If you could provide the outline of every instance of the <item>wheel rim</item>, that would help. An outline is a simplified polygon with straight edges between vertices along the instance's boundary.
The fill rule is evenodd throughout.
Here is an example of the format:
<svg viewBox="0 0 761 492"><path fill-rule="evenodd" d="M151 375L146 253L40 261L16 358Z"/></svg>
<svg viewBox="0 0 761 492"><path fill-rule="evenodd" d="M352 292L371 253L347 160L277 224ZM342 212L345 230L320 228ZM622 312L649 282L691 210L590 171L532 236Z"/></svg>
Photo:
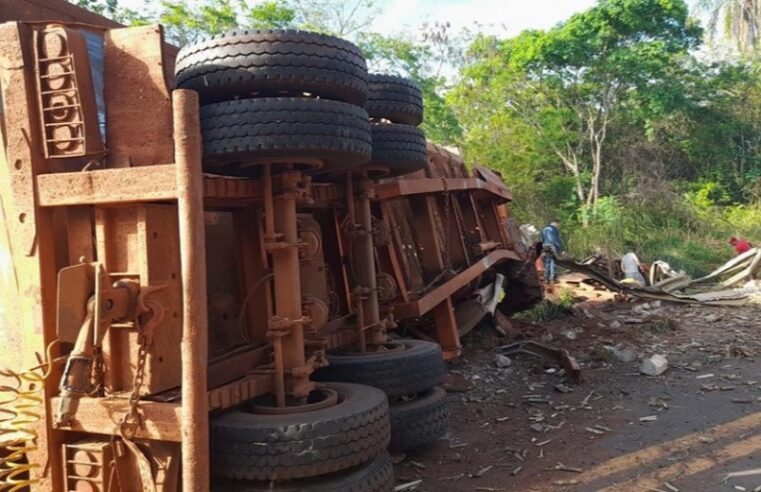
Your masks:
<svg viewBox="0 0 761 492"><path fill-rule="evenodd" d="M389 353L400 352L407 350L407 346L403 343L389 342L375 347L376 350L363 352L359 351L357 346L352 346L330 355L340 355L348 356L377 355Z"/></svg>
<svg viewBox="0 0 761 492"><path fill-rule="evenodd" d="M258 398L251 403L250 408L251 413L266 415L277 415L294 414L315 411L340 404L345 398L334 389L326 387L318 387L309 394L309 401L305 404L282 407L278 407L275 402L274 396L270 394Z"/></svg>

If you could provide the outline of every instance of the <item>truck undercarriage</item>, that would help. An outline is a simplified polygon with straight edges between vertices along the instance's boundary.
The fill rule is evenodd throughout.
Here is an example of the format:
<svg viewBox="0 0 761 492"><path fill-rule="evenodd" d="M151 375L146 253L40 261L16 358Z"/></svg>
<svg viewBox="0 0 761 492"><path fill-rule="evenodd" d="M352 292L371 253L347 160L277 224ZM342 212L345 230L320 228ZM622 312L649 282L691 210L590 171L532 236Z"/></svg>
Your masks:
<svg viewBox="0 0 761 492"><path fill-rule="evenodd" d="M237 46L267 45L266 35L304 47L311 32L233 33L213 46L185 47L174 67L175 50L164 42L160 26L121 28L47 22L7 22L0 26L0 117L4 152L0 152L0 193L4 234L0 235L0 327L5 343L0 432L0 489L71 490L263 490L307 486L324 491L351 483L376 483L363 490L386 490L393 477L385 448L418 446L446 426L443 392L436 387L446 360L459 356L462 336L495 307L509 314L530 305L542 296L538 278L507 209L512 195L497 174L476 166L470 171L455 153L423 140L412 115L370 117L360 105L329 98L350 98L345 90L274 88L265 85L241 98L231 82L218 88L200 53ZM428 405L427 421L407 421L414 405ZM418 441L409 436L412 428L428 430ZM320 36L321 43L346 43ZM192 89L195 77L207 84Z"/></svg>

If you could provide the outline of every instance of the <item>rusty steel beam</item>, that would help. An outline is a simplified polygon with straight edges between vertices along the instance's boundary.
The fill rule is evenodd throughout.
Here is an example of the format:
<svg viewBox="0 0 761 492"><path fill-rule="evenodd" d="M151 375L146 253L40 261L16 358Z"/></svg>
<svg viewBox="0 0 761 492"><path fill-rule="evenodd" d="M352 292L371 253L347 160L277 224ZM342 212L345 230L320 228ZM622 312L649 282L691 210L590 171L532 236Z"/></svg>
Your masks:
<svg viewBox="0 0 761 492"><path fill-rule="evenodd" d="M105 205L128 204L151 201L171 201L177 199L176 167L172 164L136 168L124 168L79 172L44 174L37 176L38 201L41 207L48 207L86 205Z"/></svg>
<svg viewBox="0 0 761 492"><path fill-rule="evenodd" d="M424 296L413 302L399 304L395 305L394 314L397 319L402 319L421 316L427 313L469 283L501 261L508 260L521 261L520 257L513 251L501 249L492 252L456 276L432 290Z"/></svg>
<svg viewBox="0 0 761 492"><path fill-rule="evenodd" d="M352 242L352 259L357 277L356 280L359 291L355 293L360 299L357 307L360 336L360 351L364 352L366 348L365 330L370 329L373 336L368 342L373 345L379 345L385 342L385 333L378 333L377 329L380 319L376 276L374 243L372 233L372 216L371 205L372 185L364 172L360 179L355 180L353 184L359 189L354 198L356 215L352 214L357 227L356 236ZM350 203L353 198L349 197Z"/></svg>
<svg viewBox="0 0 761 492"><path fill-rule="evenodd" d="M209 490L209 444L207 388L208 326L206 282L206 256L203 208L203 181L201 167L201 140L198 96L195 91L175 90L173 94L173 113L180 241L182 293L182 323L183 329L181 346L182 384L182 410L181 414L183 491L188 492L205 492Z"/></svg>
<svg viewBox="0 0 761 492"><path fill-rule="evenodd" d="M400 179L376 185L376 199L385 200L414 195L438 193L448 191L469 191L486 193L503 202L512 200L512 193L489 182L476 178L422 178L418 179Z"/></svg>
<svg viewBox="0 0 761 492"><path fill-rule="evenodd" d="M279 194L273 194L272 186L273 182L270 164L265 164L264 182L265 190L265 235L266 247L270 253L274 288L274 307L275 315L270 319L267 335L273 346L275 367L274 384L278 407L286 406L286 393L292 396L298 401L304 401L314 386L309 381L304 342L304 319L302 309L302 291L300 279L299 236L297 210L299 191L299 184L303 178L301 173L287 170L281 174L283 189Z"/></svg>
<svg viewBox="0 0 761 492"><path fill-rule="evenodd" d="M59 428L63 431L83 432L95 434L119 436L120 430L121 416L129 411L129 400L125 398L97 398L85 397L80 399L78 403L77 418L72 420L70 425ZM149 401L141 401L139 407L143 425L137 428L135 437L139 439L153 439L163 441L180 442L182 438L180 422L182 418L180 404ZM57 408L61 397L52 397L51 402L52 408Z"/></svg>
<svg viewBox="0 0 761 492"><path fill-rule="evenodd" d="M457 357L461 355L462 347L460 342L456 319L454 315L454 307L451 297L447 297L445 300L433 308L433 315L436 327L437 340L441 348L445 360L449 360Z"/></svg>
<svg viewBox="0 0 761 492"><path fill-rule="evenodd" d="M169 202L177 200L176 173L173 163L150 166L104 169L88 171L52 173L42 174L36 177L39 205L43 207L58 207L88 205L124 205L137 203L163 201ZM233 208L249 208L253 203L264 201L264 192L261 180L211 175L204 175L203 180L203 196L209 204ZM332 201L343 199L344 193L340 186L332 185L313 186L314 198L318 204L327 204ZM280 190L280 183L276 181L273 185L276 193Z"/></svg>

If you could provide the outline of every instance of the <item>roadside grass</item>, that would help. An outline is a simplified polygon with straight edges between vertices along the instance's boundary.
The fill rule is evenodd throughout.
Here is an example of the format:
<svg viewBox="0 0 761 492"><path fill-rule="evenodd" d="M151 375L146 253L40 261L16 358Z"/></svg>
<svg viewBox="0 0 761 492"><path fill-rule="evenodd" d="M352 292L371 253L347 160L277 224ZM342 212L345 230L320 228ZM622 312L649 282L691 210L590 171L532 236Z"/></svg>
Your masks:
<svg viewBox="0 0 761 492"><path fill-rule="evenodd" d="M573 292L569 289L562 289L555 298L547 297L537 304L531 309L515 315L515 318L535 322L546 322L566 317L571 313L574 302Z"/></svg>
<svg viewBox="0 0 761 492"><path fill-rule="evenodd" d="M733 236L746 238L755 245L761 246L761 206L745 205L722 206L716 205L696 206L685 197L676 197L677 203L648 202L620 203L614 200L608 201L602 215L585 227L580 224L576 216L567 217L561 224L568 252L579 259L598 252L607 257L616 258L633 249L644 263L651 263L657 260L667 261L675 270L682 270L694 277L705 275L733 257L735 253L727 241Z"/></svg>

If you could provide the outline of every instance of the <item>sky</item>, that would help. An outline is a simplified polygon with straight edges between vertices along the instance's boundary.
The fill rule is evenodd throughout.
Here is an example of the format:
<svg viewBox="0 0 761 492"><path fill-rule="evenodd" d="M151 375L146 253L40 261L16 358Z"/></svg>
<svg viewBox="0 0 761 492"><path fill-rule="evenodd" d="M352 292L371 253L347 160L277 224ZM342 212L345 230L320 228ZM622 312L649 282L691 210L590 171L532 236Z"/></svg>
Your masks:
<svg viewBox="0 0 761 492"><path fill-rule="evenodd" d="M386 35L396 34L406 29L416 31L423 23L450 22L453 32L463 28L471 28L476 24L480 25L479 31L504 37L514 36L525 29L546 29L569 17L594 5L597 0L382 0L382 13L376 19L369 30ZM119 4L139 11L146 0L120 0ZM694 4L696 0L687 0L690 5ZM255 4L256 0L249 0L249 4Z"/></svg>
<svg viewBox="0 0 761 492"><path fill-rule="evenodd" d="M491 34L506 36L513 36L525 29L532 28L541 29L548 28L576 13L594 5L596 0L388 0L386 8L373 25L374 30L383 34L393 34L406 27L417 28L423 23L450 22L455 31L463 27L471 27L476 23L481 24L481 30Z"/></svg>

